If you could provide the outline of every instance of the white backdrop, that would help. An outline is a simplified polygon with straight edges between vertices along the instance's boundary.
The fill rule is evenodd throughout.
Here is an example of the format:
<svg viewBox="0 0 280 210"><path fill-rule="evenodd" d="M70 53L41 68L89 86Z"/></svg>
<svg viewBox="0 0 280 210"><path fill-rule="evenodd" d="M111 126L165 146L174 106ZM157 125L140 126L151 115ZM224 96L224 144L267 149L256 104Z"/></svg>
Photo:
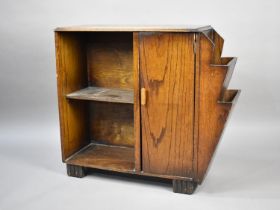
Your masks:
<svg viewBox="0 0 280 210"><path fill-rule="evenodd" d="M149 0L135 1L121 0L117 1L109 0L96 1L52 0L44 1L28 0L24 1L16 0L0 1L0 167L0 209L60 209L65 208L102 209L149 209L156 207L163 209L249 209L280 209L280 135L279 131L280 99L277 93L280 88L279 56L280 52L280 1L276 0L221 1L215 0L179 1ZM78 179L66 177L65 166L61 163L55 73L54 35L52 30L58 26L77 25L81 24L151 24L177 25L182 24L211 24L225 39L223 56L238 56L238 60L230 87L242 89L242 93L236 106L205 182L197 190L193 196L173 194L170 185L97 175Z"/></svg>

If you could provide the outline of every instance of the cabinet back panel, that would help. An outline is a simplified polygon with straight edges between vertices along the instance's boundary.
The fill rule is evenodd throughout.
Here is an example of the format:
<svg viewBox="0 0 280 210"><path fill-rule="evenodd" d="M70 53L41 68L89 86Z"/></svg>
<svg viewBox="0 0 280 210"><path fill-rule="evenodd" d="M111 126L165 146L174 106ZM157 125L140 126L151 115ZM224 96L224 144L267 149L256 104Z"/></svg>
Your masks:
<svg viewBox="0 0 280 210"><path fill-rule="evenodd" d="M120 88L133 89L133 33L109 32L96 32L88 35L87 44L87 63L89 84L93 86L103 87Z"/></svg>
<svg viewBox="0 0 280 210"><path fill-rule="evenodd" d="M92 102L90 105L90 131L91 139L96 142L99 143L111 145L116 145L127 146L134 147L134 142L133 109L133 105L131 104L107 103L99 102Z"/></svg>

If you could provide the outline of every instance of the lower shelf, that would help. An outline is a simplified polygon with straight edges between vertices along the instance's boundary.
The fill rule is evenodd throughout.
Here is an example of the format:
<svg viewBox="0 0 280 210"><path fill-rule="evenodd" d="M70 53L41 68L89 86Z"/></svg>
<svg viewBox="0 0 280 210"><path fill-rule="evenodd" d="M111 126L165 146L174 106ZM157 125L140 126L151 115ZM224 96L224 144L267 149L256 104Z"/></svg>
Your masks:
<svg viewBox="0 0 280 210"><path fill-rule="evenodd" d="M91 143L73 155L65 161L68 164L77 165L92 168L102 169L114 171L125 172L133 171L135 166L134 161L134 149L129 147L111 146Z"/></svg>
<svg viewBox="0 0 280 210"><path fill-rule="evenodd" d="M155 174L142 171L135 171L135 159L134 148L130 147L116 146L112 146L100 144L92 143L83 148L79 151L64 161L66 164L74 166L79 166L87 168L100 169L102 170L118 172L143 176L154 177L162 178L167 179L187 181L193 181L192 177L184 177L173 175Z"/></svg>

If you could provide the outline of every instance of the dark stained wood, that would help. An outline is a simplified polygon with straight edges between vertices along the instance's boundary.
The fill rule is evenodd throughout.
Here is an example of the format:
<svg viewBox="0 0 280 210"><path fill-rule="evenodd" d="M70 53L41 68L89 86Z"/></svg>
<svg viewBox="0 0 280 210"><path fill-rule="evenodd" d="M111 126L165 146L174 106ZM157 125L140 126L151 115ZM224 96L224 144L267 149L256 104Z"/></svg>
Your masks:
<svg viewBox="0 0 280 210"><path fill-rule="evenodd" d="M141 87L145 88L147 92L147 98L146 105L141 106L142 128L142 151L143 171L158 174L164 174L182 176L188 176L192 174L193 148L193 129L194 107L194 67L193 34L175 33L141 33L140 37L140 63Z"/></svg>
<svg viewBox="0 0 280 210"><path fill-rule="evenodd" d="M134 133L135 161L135 170L137 171L141 171L141 127L140 106L140 96L139 94L140 90L139 71L139 36L138 32L134 32L133 35L133 63L134 83Z"/></svg>
<svg viewBox="0 0 280 210"><path fill-rule="evenodd" d="M177 180L173 180L173 192L178 193L189 194L193 194L193 193L195 190L197 186L197 183L192 181Z"/></svg>
<svg viewBox="0 0 280 210"><path fill-rule="evenodd" d="M85 53L83 46L83 40L80 33L65 33L55 32L56 50L57 78L57 85L59 109L60 127L61 134L62 156L63 162L68 157L88 143L87 120L87 104L83 102L71 102L66 99L65 95L69 93L87 86L86 60Z"/></svg>
<svg viewBox="0 0 280 210"><path fill-rule="evenodd" d="M134 135L133 105L131 104L106 103L99 102L92 102L90 105L90 132L91 140L104 144L128 146L133 147L135 142Z"/></svg>
<svg viewBox="0 0 280 210"><path fill-rule="evenodd" d="M88 38L87 51L88 66L89 78L89 82L91 86L107 87L112 88L120 88L133 89L134 84L133 81L133 38L132 33L104 33L95 33Z"/></svg>
<svg viewBox="0 0 280 210"><path fill-rule="evenodd" d="M114 171L125 172L134 170L134 149L127 147L113 146L93 144L90 144L84 148L66 160L66 164L75 165L93 168L110 170Z"/></svg>
<svg viewBox="0 0 280 210"><path fill-rule="evenodd" d="M87 169L85 167L73 165L67 164L66 163L67 171L68 176L77 177L77 178L81 178L87 175L86 174Z"/></svg>
<svg viewBox="0 0 280 210"><path fill-rule="evenodd" d="M140 172L134 172L134 174L141 175L145 176L154 177L162 178L172 180L176 179L177 180L182 180L189 181L193 180L193 178L188 176L183 176L169 175L161 174L151 173L142 171Z"/></svg>
<svg viewBox="0 0 280 210"><path fill-rule="evenodd" d="M212 40L208 37L204 35L201 35L200 42L200 55L199 94L199 106L198 104L199 113L198 124L199 136L196 140L198 145L197 152L197 171L195 179L197 182L201 183L207 170L225 126L227 120L233 104L236 100L239 94L239 91L230 91L226 90L230 78L236 61L236 59L232 59L232 63L228 58L223 59L219 57L222 51L222 47L223 39L213 30ZM226 61L228 64L224 65ZM218 50L214 49L218 47Z"/></svg>
<svg viewBox="0 0 280 210"><path fill-rule="evenodd" d="M233 73L237 60L237 58L235 57L233 58L223 58L221 59L221 63L222 64L218 65L215 64L210 66L215 67L220 67L218 66L225 68L226 74L226 76L224 80L222 89L220 94L220 98L222 98L224 95L229 85L229 83L231 79Z"/></svg>
<svg viewBox="0 0 280 210"><path fill-rule="evenodd" d="M228 89L230 90L226 90L223 96L218 102L218 103L225 104L230 103L228 104L235 105L241 92L240 90L234 90Z"/></svg>
<svg viewBox="0 0 280 210"><path fill-rule="evenodd" d="M222 37L217 33L213 30L212 31L212 40L214 44L214 48L213 49L214 51L212 55L211 64L222 64L222 58L221 58L223 47L224 41Z"/></svg>
<svg viewBox="0 0 280 210"><path fill-rule="evenodd" d="M195 59L195 76L194 80L195 80L194 100L195 105L194 114L194 121L193 144L193 158L192 177L197 177L198 159L198 149L199 129L199 107L200 79L200 40L201 34L199 33L195 33L194 36L194 42L195 56L194 61Z"/></svg>
<svg viewBox="0 0 280 210"><path fill-rule="evenodd" d="M62 159L67 165L67 172L69 176L82 177L86 175L88 167L124 173L163 178L173 180L173 192L192 194L198 184L202 183L231 112L240 94L240 90L229 90L228 87L237 59L233 57L221 57L224 40L216 31L209 27L126 27L122 28L105 26L76 27L58 28L55 33L56 48L57 80L62 153Z"/></svg>
<svg viewBox="0 0 280 210"><path fill-rule="evenodd" d="M172 180L192 181L192 178L188 177L175 176L171 175L158 174L148 173L142 171L138 171L134 169L134 149L129 147L111 146L99 144L91 143L70 157L66 161L68 171L70 171L71 176L75 176L75 174L80 174L82 169L85 176L89 168L106 170L118 172L121 172L143 176L157 177ZM68 167L68 166L72 166L72 168Z"/></svg>
<svg viewBox="0 0 280 210"><path fill-rule="evenodd" d="M84 100L88 100L106 102L122 103L126 103L133 104L134 102L133 90L129 90L114 88L91 87L87 87L87 88L73 92L74 93L67 94L67 98L73 99Z"/></svg>
<svg viewBox="0 0 280 210"><path fill-rule="evenodd" d="M223 58L221 57L223 48L224 40L215 30L211 29L207 30L202 32L202 33L204 36L204 38L207 38L213 46L213 48L211 54L211 59L210 63L213 64L218 65L223 64L223 61L227 58Z"/></svg>

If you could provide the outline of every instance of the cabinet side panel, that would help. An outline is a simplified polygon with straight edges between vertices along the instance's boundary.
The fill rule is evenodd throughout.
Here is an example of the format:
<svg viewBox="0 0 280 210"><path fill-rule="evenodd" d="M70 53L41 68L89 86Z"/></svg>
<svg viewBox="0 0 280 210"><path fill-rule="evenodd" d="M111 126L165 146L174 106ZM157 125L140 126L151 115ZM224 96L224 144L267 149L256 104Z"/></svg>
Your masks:
<svg viewBox="0 0 280 210"><path fill-rule="evenodd" d="M66 94L78 90L87 86L86 58L83 47L82 38L82 34L78 33L71 33L55 32L56 50L57 76L57 85L59 108L60 126L61 136L62 156L63 162L68 157L81 148L86 145L89 139L88 137L87 120L87 106L86 102L80 101L70 101L66 99Z"/></svg>
<svg viewBox="0 0 280 210"><path fill-rule="evenodd" d="M146 104L141 106L142 146L142 162L143 171L156 174L173 175L185 177L192 177L193 151L193 130L194 108L194 51L193 49L194 33L140 33L140 60L141 88L146 88Z"/></svg>
<svg viewBox="0 0 280 210"><path fill-rule="evenodd" d="M199 110L198 127L198 133L197 150L198 154L197 159L197 171L195 179L197 182L201 183L205 176L215 152L221 137L231 110L237 99L240 91L234 90L227 90L227 86L231 76L236 60L235 58L225 58L221 57L223 45L223 39L213 29L206 34L201 34L200 39L200 49L199 53L200 57L199 59L200 65L199 90L199 102L198 106Z"/></svg>
<svg viewBox="0 0 280 210"><path fill-rule="evenodd" d="M193 157L193 176L194 178L197 177L198 153L198 149L199 129L199 104L200 84L200 38L200 33L195 33L194 37L195 41L195 66L195 75L194 79L195 83L195 93L194 100L195 105L194 116L194 131Z"/></svg>

